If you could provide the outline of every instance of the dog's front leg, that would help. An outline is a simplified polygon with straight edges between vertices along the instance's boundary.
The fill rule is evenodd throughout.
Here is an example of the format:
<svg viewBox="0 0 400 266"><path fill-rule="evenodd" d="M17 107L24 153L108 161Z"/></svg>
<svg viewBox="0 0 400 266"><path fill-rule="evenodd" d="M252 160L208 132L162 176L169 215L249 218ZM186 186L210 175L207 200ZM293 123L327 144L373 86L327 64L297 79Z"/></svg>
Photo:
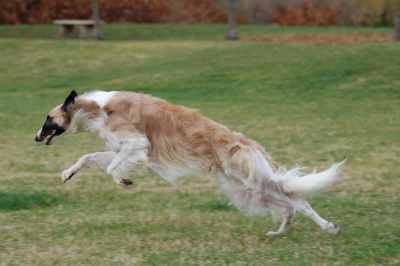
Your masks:
<svg viewBox="0 0 400 266"><path fill-rule="evenodd" d="M119 151L108 166L107 169L107 173L113 176L114 181L119 185L121 185L121 182L125 184L124 180L118 179L114 179L114 176L118 175L118 173L126 173L129 167L134 169L139 172L145 168L147 164L147 156L149 144L147 139L144 137L137 137L125 141L122 145Z"/></svg>
<svg viewBox="0 0 400 266"><path fill-rule="evenodd" d="M62 172L62 181L65 182L71 179L81 168L86 167L91 165L106 166L110 164L112 160L116 157L116 153L111 151L107 152L100 152L89 154L87 154L83 156L73 165L68 169Z"/></svg>

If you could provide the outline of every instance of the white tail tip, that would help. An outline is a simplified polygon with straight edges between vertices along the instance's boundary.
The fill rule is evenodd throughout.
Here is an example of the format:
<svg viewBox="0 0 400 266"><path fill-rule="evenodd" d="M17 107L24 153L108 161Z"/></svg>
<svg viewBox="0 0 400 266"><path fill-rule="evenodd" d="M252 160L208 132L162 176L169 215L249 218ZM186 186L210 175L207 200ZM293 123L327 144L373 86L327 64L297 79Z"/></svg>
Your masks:
<svg viewBox="0 0 400 266"><path fill-rule="evenodd" d="M334 164L328 169L322 172L318 173L313 173L306 175L302 176L299 174L294 175L287 178L283 181L283 187L286 192L294 193L300 196L306 196L318 193L323 191L327 189L336 182L340 179L339 169L346 161L346 159L341 162Z"/></svg>

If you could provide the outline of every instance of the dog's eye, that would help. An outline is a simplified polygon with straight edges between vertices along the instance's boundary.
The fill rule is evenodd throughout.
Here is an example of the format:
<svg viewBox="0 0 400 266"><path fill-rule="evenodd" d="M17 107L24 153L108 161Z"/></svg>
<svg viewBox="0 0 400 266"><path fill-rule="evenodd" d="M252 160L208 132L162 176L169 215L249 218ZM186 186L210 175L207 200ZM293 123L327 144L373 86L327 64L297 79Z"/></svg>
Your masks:
<svg viewBox="0 0 400 266"><path fill-rule="evenodd" d="M45 122L45 125L51 125L53 122L53 117L52 117L48 115Z"/></svg>

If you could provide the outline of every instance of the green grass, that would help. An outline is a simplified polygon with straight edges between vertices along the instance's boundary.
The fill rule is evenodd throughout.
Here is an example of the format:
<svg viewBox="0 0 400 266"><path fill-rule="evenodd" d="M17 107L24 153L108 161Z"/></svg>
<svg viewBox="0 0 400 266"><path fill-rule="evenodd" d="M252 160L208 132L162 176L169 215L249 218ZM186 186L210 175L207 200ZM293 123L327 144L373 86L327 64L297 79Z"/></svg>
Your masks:
<svg viewBox="0 0 400 266"><path fill-rule="evenodd" d="M224 39L226 32L226 25L222 24L156 24L135 24L127 23L123 24L113 23L102 25L105 38L108 40L128 40L145 41L174 40L178 41L185 40L220 40ZM385 27L378 28L356 27L292 27L270 26L239 25L239 35L243 37L264 34L287 34L310 33L320 33L324 34L335 33L349 33L353 32L364 33L385 33L392 32L393 28ZM15 38L15 37L52 39L57 38L58 32L58 26L54 25L21 25L17 26L9 25L2 25L0 28L0 37ZM78 38L78 29L73 37Z"/></svg>
<svg viewBox="0 0 400 266"><path fill-rule="evenodd" d="M110 25L104 30L109 39L103 42L76 39L60 40L52 38L54 26L0 26L0 46L0 150L0 265L133 265L396 265L400 263L399 195L400 121L400 46L395 43L362 43L355 45L264 44L241 41L224 42L224 25L123 25ZM134 187L129 189L118 188L106 174L96 168L83 170L67 183L62 185L60 173L85 153L105 150L105 144L88 134L68 136L50 147L32 141L50 109L63 101L71 89L82 92L94 89L113 90L128 90L153 94L176 103L199 109L204 114L260 142L276 160L289 167L299 164L310 167L318 166L320 170L346 157L348 161L343 169L344 179L329 191L311 198L310 203L323 217L339 223L343 230L339 235L331 235L321 230L310 220L298 213L287 235L270 238L263 234L280 226L269 217L246 217L231 207L210 178L191 177L174 186L151 173L142 177L132 176ZM389 29L309 28L269 28L258 26L244 26L241 31L242 36L270 33L318 32L323 33L353 31L391 31ZM37 30L40 38L27 38ZM17 39L11 32L21 32Z"/></svg>

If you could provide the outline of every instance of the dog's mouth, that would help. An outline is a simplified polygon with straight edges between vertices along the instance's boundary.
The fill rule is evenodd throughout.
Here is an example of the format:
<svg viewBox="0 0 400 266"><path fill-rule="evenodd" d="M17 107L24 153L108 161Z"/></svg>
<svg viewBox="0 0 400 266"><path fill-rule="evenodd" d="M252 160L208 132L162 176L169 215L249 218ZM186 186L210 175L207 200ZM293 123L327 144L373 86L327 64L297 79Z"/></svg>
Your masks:
<svg viewBox="0 0 400 266"><path fill-rule="evenodd" d="M48 145L50 144L52 139L56 134L56 130L52 129L53 130L48 131L46 135L43 137L43 141L44 139L47 146Z"/></svg>
<svg viewBox="0 0 400 266"><path fill-rule="evenodd" d="M54 138L60 135L64 132L64 130L50 129L49 130L43 131L37 136L35 137L35 141L40 142L45 141L46 145L51 145L53 142Z"/></svg>
<svg viewBox="0 0 400 266"><path fill-rule="evenodd" d="M56 130L55 129L51 129L41 133L40 136L36 136L35 141L40 142L41 142L45 140L46 144L49 144L51 140L55 135L56 134Z"/></svg>

